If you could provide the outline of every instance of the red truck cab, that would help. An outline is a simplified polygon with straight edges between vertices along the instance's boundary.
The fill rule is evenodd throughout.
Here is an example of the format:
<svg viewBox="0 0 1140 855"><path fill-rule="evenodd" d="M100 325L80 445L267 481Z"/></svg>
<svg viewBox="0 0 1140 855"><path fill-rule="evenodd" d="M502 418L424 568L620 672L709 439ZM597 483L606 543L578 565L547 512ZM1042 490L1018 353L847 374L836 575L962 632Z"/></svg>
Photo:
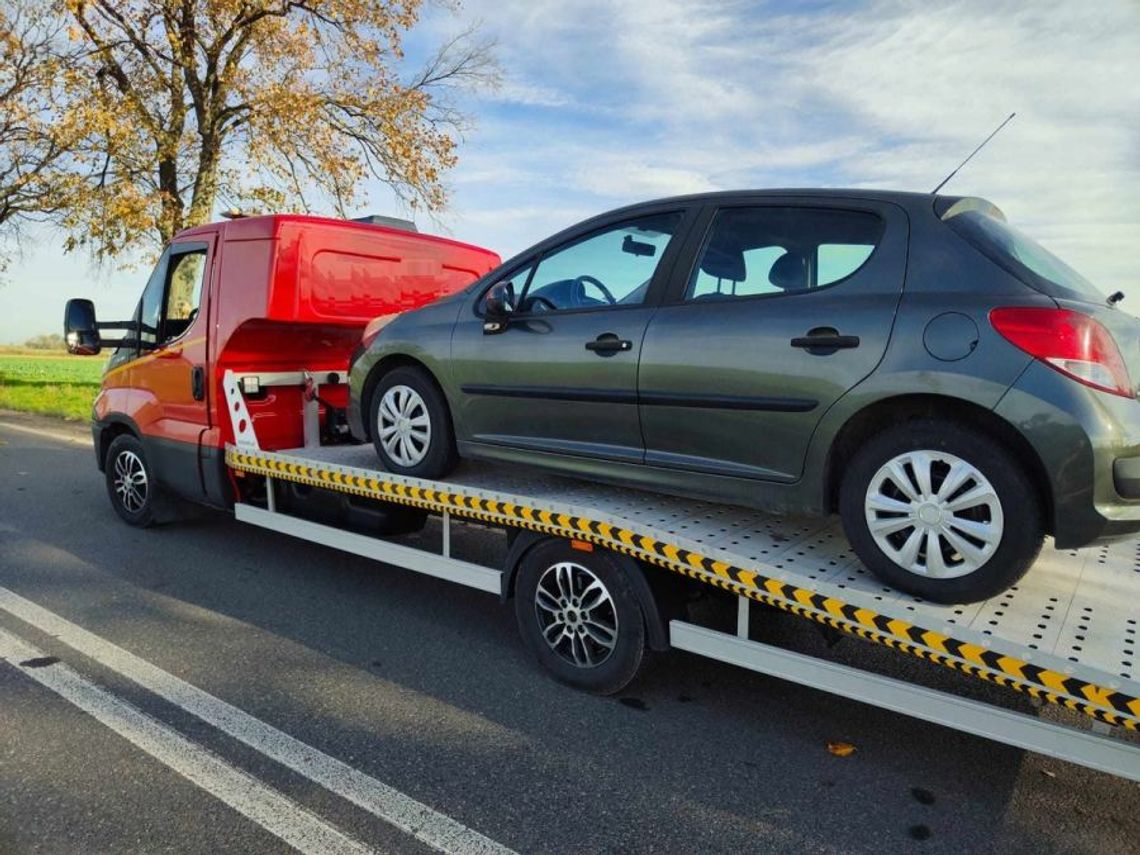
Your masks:
<svg viewBox="0 0 1140 855"><path fill-rule="evenodd" d="M93 414L94 445L99 467L138 467L164 489L190 500L220 507L229 507L233 495L224 462L224 446L234 438L221 383L226 371L259 377L303 369L321 378L320 413L322 429L330 429L347 404L349 360L372 319L418 307L466 286L499 264L498 254L477 247L394 227L300 215L272 215L229 220L182 231L166 247L146 285L131 321L98 324L89 300L69 301L64 326L72 353L98 354L102 344L98 330L117 327L127 331L109 360ZM305 389L299 385L269 385L246 401L262 448L269 451L303 445L301 413ZM134 437L117 445L131 452L109 461L111 447L120 436ZM130 488L131 476L116 478L117 489Z"/></svg>

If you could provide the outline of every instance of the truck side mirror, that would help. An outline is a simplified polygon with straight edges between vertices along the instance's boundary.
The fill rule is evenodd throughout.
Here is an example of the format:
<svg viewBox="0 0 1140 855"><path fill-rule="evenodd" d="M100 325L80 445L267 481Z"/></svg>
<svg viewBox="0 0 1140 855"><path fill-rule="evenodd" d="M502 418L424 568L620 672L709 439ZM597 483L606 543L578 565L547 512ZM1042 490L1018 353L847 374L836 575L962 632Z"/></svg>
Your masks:
<svg viewBox="0 0 1140 855"><path fill-rule="evenodd" d="M91 300L78 298L67 301L64 321L65 339L68 352L75 355L97 355L101 350L101 341L97 326L94 306Z"/></svg>
<svg viewBox="0 0 1140 855"><path fill-rule="evenodd" d="M513 285L512 281L504 281L494 284L486 295L484 302L484 310L485 318L483 326L483 334L497 334L502 332L506 329L509 317L515 310L514 302L515 298Z"/></svg>

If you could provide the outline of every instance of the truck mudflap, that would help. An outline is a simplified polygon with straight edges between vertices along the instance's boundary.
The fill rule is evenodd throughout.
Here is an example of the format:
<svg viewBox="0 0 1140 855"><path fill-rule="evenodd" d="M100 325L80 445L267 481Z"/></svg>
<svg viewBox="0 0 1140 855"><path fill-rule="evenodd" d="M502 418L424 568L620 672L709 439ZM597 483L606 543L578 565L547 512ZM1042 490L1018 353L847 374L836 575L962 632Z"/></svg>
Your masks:
<svg viewBox="0 0 1140 855"><path fill-rule="evenodd" d="M771 517L746 509L684 500L511 469L466 464L447 482L423 481L377 471L371 448L355 446L267 452L227 447L226 463L236 471L296 482L491 524L587 541L723 590L933 663L1130 730L1140 730L1140 684L1133 678L1140 593L1140 552L1135 541L1076 552L1046 551L1021 584L991 600L962 606L938 606L882 586L855 560L835 520Z"/></svg>

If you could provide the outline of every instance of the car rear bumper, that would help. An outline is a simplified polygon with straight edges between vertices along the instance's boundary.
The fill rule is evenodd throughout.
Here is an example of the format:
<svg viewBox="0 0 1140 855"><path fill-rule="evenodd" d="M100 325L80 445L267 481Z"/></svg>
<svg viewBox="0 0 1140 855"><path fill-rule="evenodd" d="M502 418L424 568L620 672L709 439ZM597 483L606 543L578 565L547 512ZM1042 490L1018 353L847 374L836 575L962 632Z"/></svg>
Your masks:
<svg viewBox="0 0 1140 855"><path fill-rule="evenodd" d="M1113 478L1116 491L1122 498L1129 500L1140 500L1140 456L1134 457L1117 458L1113 462Z"/></svg>
<svg viewBox="0 0 1140 855"><path fill-rule="evenodd" d="M1057 548L1076 548L1097 541L1125 538L1140 533L1140 402L1088 388L1037 362L1031 364L996 407L996 413L1017 427L1036 453L1049 487L1051 526Z"/></svg>

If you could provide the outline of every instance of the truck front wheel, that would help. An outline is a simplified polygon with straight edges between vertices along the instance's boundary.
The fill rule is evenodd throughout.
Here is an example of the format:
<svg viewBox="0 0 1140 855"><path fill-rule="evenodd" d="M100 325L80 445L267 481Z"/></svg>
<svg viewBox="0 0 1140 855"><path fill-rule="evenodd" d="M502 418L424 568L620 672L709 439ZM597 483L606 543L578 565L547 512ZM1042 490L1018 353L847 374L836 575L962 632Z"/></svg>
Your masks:
<svg viewBox="0 0 1140 855"><path fill-rule="evenodd" d="M128 524L137 527L147 527L155 522L160 489L147 462L141 442L133 435L123 434L113 440L108 449L104 466L107 489L111 503L118 515Z"/></svg>
<svg viewBox="0 0 1140 855"><path fill-rule="evenodd" d="M597 694L615 694L633 680L644 658L646 638L645 621L636 596L620 565L604 550L578 551L562 539L553 539L533 547L520 564L515 591L515 611L521 635L540 663L560 681Z"/></svg>

